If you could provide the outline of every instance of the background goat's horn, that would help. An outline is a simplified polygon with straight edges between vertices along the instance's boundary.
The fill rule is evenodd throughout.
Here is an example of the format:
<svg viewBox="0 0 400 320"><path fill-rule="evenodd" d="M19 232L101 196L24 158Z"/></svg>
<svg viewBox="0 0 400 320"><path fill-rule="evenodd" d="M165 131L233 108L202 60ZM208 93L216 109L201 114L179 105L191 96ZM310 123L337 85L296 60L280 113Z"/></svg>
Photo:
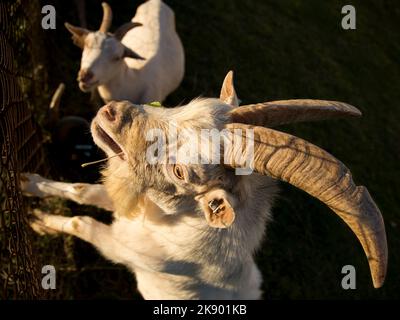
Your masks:
<svg viewBox="0 0 400 320"><path fill-rule="evenodd" d="M99 31L103 33L107 33L109 28L110 28L112 21L112 11L110 6L105 2L102 3L103 11L103 17L101 25L99 29Z"/></svg>
<svg viewBox="0 0 400 320"><path fill-rule="evenodd" d="M289 183L303 190L322 201L338 215L353 231L362 245L368 259L374 287L378 288L382 286L385 278L387 265L387 246L385 229L382 215L365 187L354 185L350 171L341 162L322 149L302 139L271 129L234 123L225 126L229 131L234 133L233 129L242 129L243 136L234 136L234 139L242 139L242 150L245 150L246 139L245 135L246 129L254 129L254 171ZM224 161L230 167L234 168L238 166L235 162L236 153L233 148L227 148Z"/></svg>
<svg viewBox="0 0 400 320"><path fill-rule="evenodd" d="M59 108L59 105L61 101L61 98L65 89L65 85L64 83L60 83L57 89L53 95L50 104L50 109L52 109L54 110Z"/></svg>
<svg viewBox="0 0 400 320"><path fill-rule="evenodd" d="M127 32L136 27L142 26L142 24L141 23L129 21L129 22L126 23L120 26L114 33L114 37L119 40L123 40L122 39L125 35Z"/></svg>
<svg viewBox="0 0 400 320"><path fill-rule="evenodd" d="M342 102L306 99L300 99L296 100L289 100L275 101L241 106L230 111L232 122L250 124L260 126L272 127L284 124L288 124L297 122L322 120L346 117L356 117L361 116L361 112L355 107Z"/></svg>
<svg viewBox="0 0 400 320"><path fill-rule="evenodd" d="M59 107L63 93L65 90L65 85L64 83L60 83L57 89L53 95L49 106L49 110L48 127L54 127L57 122L59 119Z"/></svg>

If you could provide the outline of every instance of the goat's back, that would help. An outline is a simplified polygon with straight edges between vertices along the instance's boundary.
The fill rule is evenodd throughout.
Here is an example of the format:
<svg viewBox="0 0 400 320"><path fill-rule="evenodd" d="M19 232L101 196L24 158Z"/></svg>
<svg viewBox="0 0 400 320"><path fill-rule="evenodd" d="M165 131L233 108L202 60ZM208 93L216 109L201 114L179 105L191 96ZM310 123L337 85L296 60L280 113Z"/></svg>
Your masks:
<svg viewBox="0 0 400 320"><path fill-rule="evenodd" d="M131 21L142 23L142 26L131 29L122 40L122 43L136 52L146 60L127 59L128 66L137 69L145 68L151 83L155 88L160 88L165 96L177 88L182 80L184 72L184 50L180 39L175 28L175 16L173 10L160 0L150 0L139 6L135 15ZM157 82L160 84L153 83Z"/></svg>

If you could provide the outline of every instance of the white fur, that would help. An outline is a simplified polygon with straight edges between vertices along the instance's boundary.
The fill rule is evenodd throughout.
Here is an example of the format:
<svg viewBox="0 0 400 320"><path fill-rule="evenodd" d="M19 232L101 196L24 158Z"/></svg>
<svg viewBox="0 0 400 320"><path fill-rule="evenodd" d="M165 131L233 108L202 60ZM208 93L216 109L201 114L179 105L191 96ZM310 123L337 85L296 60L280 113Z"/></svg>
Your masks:
<svg viewBox="0 0 400 320"><path fill-rule="evenodd" d="M184 74L184 52L182 44L175 28L175 19L174 12L164 3L160 0L149 0L138 7L136 14L131 21L143 23L143 25L132 29L126 33L121 42L127 47L135 52L146 60L141 60L130 58L125 58L119 63L108 62L112 59L105 51L116 53L122 49L118 47L117 41L104 41L105 35L98 32L89 34L85 42L90 45L84 48L81 63L81 69L87 69L94 73L94 77L91 83L98 83L97 89L104 102L108 102L112 100L126 100L136 103L148 103L154 101L162 101L179 86ZM106 43L99 47L95 43L101 43Z"/></svg>
<svg viewBox="0 0 400 320"><path fill-rule="evenodd" d="M126 112L141 112L135 116L123 118L139 122L132 122L126 135L130 142L125 141L127 160L122 160L117 157L109 160L107 169L103 172L106 190L113 202L114 212L114 222L109 227L89 217L76 217L70 218L40 213L37 213L33 226L38 232L62 232L74 235L93 244L104 256L114 262L123 264L135 273L139 290L146 299L257 299L261 297L261 276L252 256L261 243L266 223L270 218L270 212L277 187L271 178L255 174L240 177L226 171L218 165L213 167L187 166L191 170L195 170L202 182L186 186L180 185L165 173L159 172L141 172L140 163L126 161L136 155L139 161L145 161L141 156L147 145L140 146L142 139L136 136L135 132L140 134L146 131L146 127L140 127L140 119L146 119L143 125L152 124L156 120L159 125L171 118L176 120L180 127L221 128L226 119L226 112L230 108L216 99L203 99L194 101L186 106L170 110L151 107L134 107L124 102L116 103L117 109ZM192 207L197 201L197 197L214 190L220 181L216 179L218 174L224 175L224 180L228 185L226 190L235 197L235 221L231 226L225 229L214 228L209 225L201 209ZM160 187L154 188L148 187L142 191L136 189L139 185L148 184L158 174L167 188L168 184L175 184L177 191L169 191ZM66 192L58 192L53 194L69 198L82 203L93 204L93 199ZM99 112L93 123L99 123L111 133L104 114L105 106ZM25 181L22 187L25 192L35 193L37 189L41 190L36 195L43 196L44 188L33 186ZM49 191L52 186L69 190L70 186L43 179ZM34 184L41 184L40 178L27 175L26 180L35 179ZM96 143L111 155L112 151L103 146L94 136ZM105 194L102 188L103 203L107 203ZM186 207L185 196L190 198ZM131 170L139 170L137 175Z"/></svg>
<svg viewBox="0 0 400 320"><path fill-rule="evenodd" d="M36 231L49 233L64 232L78 237L93 244L104 256L114 262L123 264L135 273L139 290L145 299L261 299L260 287L262 278L252 256L263 238L265 222L269 218L270 204L275 193L275 185L265 177L255 175L251 177L243 177L241 184L237 186L249 202L236 209L237 219L234 225L227 229L214 229L207 224L203 216L190 213L181 216L167 215L152 201L147 198L140 199L134 217L114 216L114 222L109 227L89 217L65 217L36 212L36 219L32 226ZM266 203L255 212L252 200L260 197L261 192Z"/></svg>

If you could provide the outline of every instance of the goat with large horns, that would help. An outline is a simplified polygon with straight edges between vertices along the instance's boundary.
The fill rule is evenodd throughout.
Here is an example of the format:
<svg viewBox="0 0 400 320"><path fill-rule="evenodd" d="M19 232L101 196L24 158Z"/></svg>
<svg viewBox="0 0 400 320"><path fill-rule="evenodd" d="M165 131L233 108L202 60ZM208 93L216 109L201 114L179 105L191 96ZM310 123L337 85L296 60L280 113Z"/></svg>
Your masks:
<svg viewBox="0 0 400 320"><path fill-rule="evenodd" d="M102 99L106 102L113 100L126 100L136 103L146 103L154 101L163 101L165 97L177 88L182 80L184 73L184 52L182 44L175 28L175 19L174 12L164 3L160 0L149 0L138 7L136 14L131 21L121 26L112 35L109 31L112 21L112 11L109 5L103 1L103 18L99 30L95 32L66 23L65 26L72 35L73 42L83 50L78 78L80 89L85 92L91 91L97 88Z"/></svg>
<svg viewBox="0 0 400 320"><path fill-rule="evenodd" d="M239 107L231 72L224 81L220 99L197 99L184 106L172 109L158 108L147 105L134 105L128 102L112 102L101 108L91 124L92 134L97 145L105 151L110 158L103 172L104 184L93 185L64 183L48 180L37 175L27 174L23 176L22 188L25 193L38 196L61 196L86 204L96 205L114 211L114 222L109 227L89 217L62 217L36 210L32 226L39 232L62 232L74 235L93 244L110 260L125 265L136 274L139 290L146 299L260 299L261 276L253 258L253 252L259 247L264 234L264 226L271 218L271 207L277 191L276 180L282 180L303 190L324 203L350 227L360 242L368 259L374 287L382 287L387 269L387 246L385 229L382 215L365 187L355 185L345 165L322 149L302 139L268 128L272 125L302 121L361 116L360 112L353 106L340 102L313 100L297 100L277 101ZM223 141L223 148L211 148L209 143L195 149L197 137L206 138L196 134L205 130L221 133L217 141ZM215 156L221 161L192 161L193 151L204 160ZM249 164L244 163L247 150L253 150ZM246 167L254 171L238 175L237 170Z"/></svg>

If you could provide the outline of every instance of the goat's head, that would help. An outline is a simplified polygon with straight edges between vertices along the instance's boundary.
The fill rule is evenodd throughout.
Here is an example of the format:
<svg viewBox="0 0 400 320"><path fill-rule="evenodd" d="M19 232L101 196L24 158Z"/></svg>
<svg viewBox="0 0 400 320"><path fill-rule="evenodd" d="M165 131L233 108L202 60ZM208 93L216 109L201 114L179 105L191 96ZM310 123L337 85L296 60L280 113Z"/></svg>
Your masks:
<svg viewBox="0 0 400 320"><path fill-rule="evenodd" d="M349 225L361 243L368 258L375 288L380 287L385 279L387 259L387 249L385 229L381 214L365 187L356 187L348 169L338 160L323 150L302 139L267 128L276 125L301 121L326 119L344 116L357 116L361 114L355 107L339 102L315 100L293 100L269 102L238 107L231 73L225 79L220 99L198 99L184 106L172 109L160 108L144 105L134 105L128 102L112 102L101 108L92 123L92 132L95 141L109 156L121 153L119 158L110 159L106 174L123 179L122 187L127 189L124 194L145 194L162 209L163 213L179 215L189 211L203 213L211 227L226 228L235 222L243 200L235 191L235 186L248 177L237 176L234 169L244 165L237 156L243 156L249 145L253 144L253 156L249 166L257 173L249 177L255 186L260 176L267 176L290 183L322 201ZM198 149L190 138L203 129L223 130L222 140L241 142L238 149L236 143L221 143L221 149L214 149L208 144L202 144ZM188 160L191 149L209 161L195 163ZM219 163L213 163L215 153L222 159ZM172 145L176 147L171 158L169 151ZM157 130L161 134L154 143ZM253 137L250 141L247 132L252 132ZM184 134L188 128L190 135ZM177 134L170 135L175 129ZM159 160L154 161L153 155Z"/></svg>
<svg viewBox="0 0 400 320"><path fill-rule="evenodd" d="M123 25L112 34L108 32L112 21L112 12L110 7L107 3L103 2L103 19L99 30L95 32L66 23L65 26L72 35L73 42L83 50L82 54L80 70L78 74L79 88L85 92L90 91L99 85L106 83L115 76L118 71L117 65L121 63L124 58L145 59L124 45L121 41L126 32L133 28L142 25L139 23L129 22Z"/></svg>

